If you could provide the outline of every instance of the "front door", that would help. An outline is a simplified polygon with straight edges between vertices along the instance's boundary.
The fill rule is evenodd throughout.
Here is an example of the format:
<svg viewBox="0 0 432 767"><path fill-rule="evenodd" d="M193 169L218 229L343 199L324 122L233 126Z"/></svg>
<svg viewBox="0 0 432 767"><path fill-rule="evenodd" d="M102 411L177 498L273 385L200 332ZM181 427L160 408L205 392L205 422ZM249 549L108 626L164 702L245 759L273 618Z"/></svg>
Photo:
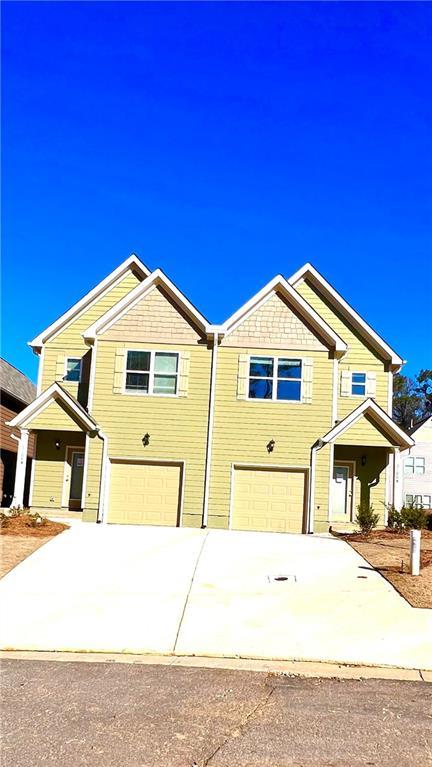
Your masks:
<svg viewBox="0 0 432 767"><path fill-rule="evenodd" d="M70 462L70 476L69 483L70 487L68 503L70 510L77 510L81 509L81 502L83 478L84 458L84 451L79 451L71 450L68 457Z"/></svg>
<svg viewBox="0 0 432 767"><path fill-rule="evenodd" d="M352 464L334 464L332 490L332 520L341 521L351 522L352 516L352 505L353 477Z"/></svg>

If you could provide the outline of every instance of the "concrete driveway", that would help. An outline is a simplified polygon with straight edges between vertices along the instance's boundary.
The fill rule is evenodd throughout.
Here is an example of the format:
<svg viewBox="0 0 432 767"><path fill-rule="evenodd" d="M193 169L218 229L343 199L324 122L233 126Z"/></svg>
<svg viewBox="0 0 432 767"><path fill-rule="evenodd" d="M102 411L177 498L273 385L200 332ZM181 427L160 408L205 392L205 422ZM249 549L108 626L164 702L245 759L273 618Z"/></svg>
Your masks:
<svg viewBox="0 0 432 767"><path fill-rule="evenodd" d="M406 601L349 546L331 537L159 528L78 524L41 548L0 581L0 608L3 619L0 634L0 649L159 653L301 659L432 669L432 611L411 608ZM273 580L274 576L287 576L287 580Z"/></svg>

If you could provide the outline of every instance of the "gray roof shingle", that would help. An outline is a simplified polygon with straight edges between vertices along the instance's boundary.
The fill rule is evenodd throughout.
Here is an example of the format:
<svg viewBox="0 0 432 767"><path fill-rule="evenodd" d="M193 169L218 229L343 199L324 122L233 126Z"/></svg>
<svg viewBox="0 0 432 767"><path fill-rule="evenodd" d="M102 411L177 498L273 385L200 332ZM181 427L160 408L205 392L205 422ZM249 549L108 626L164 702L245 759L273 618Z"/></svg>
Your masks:
<svg viewBox="0 0 432 767"><path fill-rule="evenodd" d="M0 357L0 389L5 392L14 397L26 405L33 401L36 397L36 386L21 372L5 360Z"/></svg>

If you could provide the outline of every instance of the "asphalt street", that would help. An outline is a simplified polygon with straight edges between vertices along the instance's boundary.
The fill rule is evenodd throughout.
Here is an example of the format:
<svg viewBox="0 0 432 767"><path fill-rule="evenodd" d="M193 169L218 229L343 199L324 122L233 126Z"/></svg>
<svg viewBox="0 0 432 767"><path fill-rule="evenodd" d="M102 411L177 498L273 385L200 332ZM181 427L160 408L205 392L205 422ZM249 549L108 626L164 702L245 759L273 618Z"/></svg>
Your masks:
<svg viewBox="0 0 432 767"><path fill-rule="evenodd" d="M1 665L2 735L2 767L37 767L41 765L109 767L237 767L355 767L359 765L382 767L425 767L432 764L432 685L422 682L371 680L311 679L254 672L132 664L66 662L29 660L3 660Z"/></svg>

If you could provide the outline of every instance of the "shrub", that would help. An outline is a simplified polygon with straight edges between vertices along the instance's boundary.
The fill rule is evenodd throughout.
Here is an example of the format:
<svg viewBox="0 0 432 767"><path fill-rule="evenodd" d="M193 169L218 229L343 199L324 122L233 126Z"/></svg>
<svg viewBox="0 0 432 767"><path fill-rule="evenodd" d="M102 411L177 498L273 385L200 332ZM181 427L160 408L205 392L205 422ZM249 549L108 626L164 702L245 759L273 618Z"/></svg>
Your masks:
<svg viewBox="0 0 432 767"><path fill-rule="evenodd" d="M403 524L401 511L399 511L392 505L387 505L388 515L388 523L387 521L388 528L399 531L403 529Z"/></svg>
<svg viewBox="0 0 432 767"><path fill-rule="evenodd" d="M417 508L413 506L408 507L404 506L401 510L400 514L402 522L402 527L405 529L415 529L420 530L426 528L427 524L427 516L423 508Z"/></svg>
<svg viewBox="0 0 432 767"><path fill-rule="evenodd" d="M36 512L32 514L29 514L29 518L30 524L33 527L38 527L42 525L46 524L47 520L46 518L41 516L39 513Z"/></svg>
<svg viewBox="0 0 432 767"><path fill-rule="evenodd" d="M371 504L362 503L357 506L357 514L355 520L356 524L359 525L360 529L362 533L367 534L371 532L377 525L379 521L379 514L374 512L374 508Z"/></svg>

